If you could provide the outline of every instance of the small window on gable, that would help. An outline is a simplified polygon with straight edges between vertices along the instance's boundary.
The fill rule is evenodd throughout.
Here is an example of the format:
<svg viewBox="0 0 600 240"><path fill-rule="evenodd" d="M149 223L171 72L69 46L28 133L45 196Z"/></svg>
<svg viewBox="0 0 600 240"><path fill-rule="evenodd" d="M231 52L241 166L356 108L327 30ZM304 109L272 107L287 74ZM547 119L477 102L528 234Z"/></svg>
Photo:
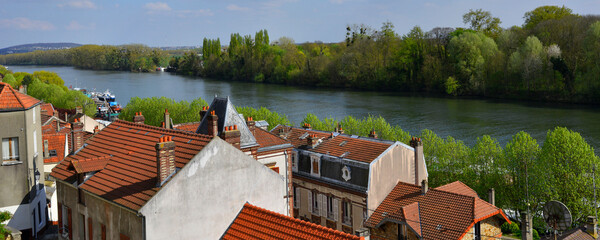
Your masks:
<svg viewBox="0 0 600 240"><path fill-rule="evenodd" d="M316 176L320 176L320 157L316 155L312 155L310 156L311 160L311 175Z"/></svg>
<svg viewBox="0 0 600 240"><path fill-rule="evenodd" d="M57 151L55 150L49 150L49 157L53 157L57 156Z"/></svg>

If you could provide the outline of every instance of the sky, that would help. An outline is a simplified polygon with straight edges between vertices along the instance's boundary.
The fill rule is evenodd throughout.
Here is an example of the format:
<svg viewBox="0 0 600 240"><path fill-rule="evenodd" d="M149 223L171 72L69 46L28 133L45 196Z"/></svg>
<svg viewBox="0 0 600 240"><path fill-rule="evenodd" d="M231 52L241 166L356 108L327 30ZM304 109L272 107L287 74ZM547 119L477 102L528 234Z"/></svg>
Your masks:
<svg viewBox="0 0 600 240"><path fill-rule="evenodd" d="M346 26L354 24L364 24L378 30L383 22L390 21L395 27L395 32L401 35L408 33L414 26L419 26L426 32L435 27L467 27L462 21L462 15L472 9L482 9L490 12L502 21L501 26L506 28L516 25L522 25L524 13L544 5L564 5L580 15L600 15L600 0L429 0L223 0L219 1L193 0L156 1L132 0L123 1L95 0L0 0L0 48L21 44L45 42L71 42L85 44L118 45L122 44L139 43L153 47L176 46L196 46L201 45L203 38L220 38L222 44L228 44L230 33L252 34L262 29L268 30L271 42L283 36L292 38L297 43L320 41L325 42L340 42L344 40Z"/></svg>

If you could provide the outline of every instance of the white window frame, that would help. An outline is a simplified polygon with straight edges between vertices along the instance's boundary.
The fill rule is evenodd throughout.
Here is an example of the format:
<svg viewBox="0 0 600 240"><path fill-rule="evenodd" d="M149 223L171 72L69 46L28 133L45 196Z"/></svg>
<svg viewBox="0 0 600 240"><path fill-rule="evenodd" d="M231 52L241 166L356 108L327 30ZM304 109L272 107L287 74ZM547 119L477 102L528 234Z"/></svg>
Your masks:
<svg viewBox="0 0 600 240"><path fill-rule="evenodd" d="M293 186L294 192L294 199L293 204L295 209L299 209L300 207L300 201L301 189L299 187L295 186Z"/></svg>
<svg viewBox="0 0 600 240"><path fill-rule="evenodd" d="M310 201L311 207L311 213L315 215L320 215L321 201L321 195L314 191L311 191L310 198L308 198L312 201Z"/></svg>
<svg viewBox="0 0 600 240"><path fill-rule="evenodd" d="M347 199L343 199L345 200L342 200L342 223L349 226L352 226L352 202ZM345 208L345 212L344 210Z"/></svg>
<svg viewBox="0 0 600 240"><path fill-rule="evenodd" d="M33 110L33 116L32 123L35 124L36 122L36 113L37 107L34 107Z"/></svg>
<svg viewBox="0 0 600 240"><path fill-rule="evenodd" d="M5 162L18 162L20 161L19 150L19 138L17 137L10 137L8 138L2 138L2 161ZM12 151L10 150L11 148L12 146Z"/></svg>
<svg viewBox="0 0 600 240"><path fill-rule="evenodd" d="M298 151L294 150L293 150L291 155L292 169L293 172L298 172L299 156Z"/></svg>
<svg viewBox="0 0 600 240"><path fill-rule="evenodd" d="M311 175L316 177L320 177L321 164L320 157L319 155L311 154L310 157ZM317 162L318 168L316 173L313 167L315 162Z"/></svg>

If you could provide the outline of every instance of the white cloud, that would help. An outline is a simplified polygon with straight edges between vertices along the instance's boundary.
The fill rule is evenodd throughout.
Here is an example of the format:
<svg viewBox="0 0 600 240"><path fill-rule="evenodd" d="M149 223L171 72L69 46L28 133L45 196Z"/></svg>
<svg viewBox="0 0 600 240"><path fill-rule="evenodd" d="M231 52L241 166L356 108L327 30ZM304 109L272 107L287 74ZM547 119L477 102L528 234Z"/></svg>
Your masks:
<svg viewBox="0 0 600 240"><path fill-rule="evenodd" d="M145 6L145 8L151 11L170 11L172 10L168 5L167 3L157 2L153 3L147 3Z"/></svg>
<svg viewBox="0 0 600 240"><path fill-rule="evenodd" d="M89 0L74 0L64 4L60 4L57 6L61 7L65 7L66 6L75 8L86 9L95 9L97 8L95 4Z"/></svg>
<svg viewBox="0 0 600 240"><path fill-rule="evenodd" d="M234 11L247 11L250 9L246 7L242 7L235 4L229 4L226 8L227 10Z"/></svg>
<svg viewBox="0 0 600 240"><path fill-rule="evenodd" d="M95 23L93 23L89 25L83 25L76 21L71 21L65 28L68 30L86 30L95 29Z"/></svg>
<svg viewBox="0 0 600 240"><path fill-rule="evenodd" d="M46 31L55 29L54 25L48 22L44 21L33 20L26 18L14 18L12 19L0 19L0 28L4 28L8 29L9 28L25 30L41 30Z"/></svg>

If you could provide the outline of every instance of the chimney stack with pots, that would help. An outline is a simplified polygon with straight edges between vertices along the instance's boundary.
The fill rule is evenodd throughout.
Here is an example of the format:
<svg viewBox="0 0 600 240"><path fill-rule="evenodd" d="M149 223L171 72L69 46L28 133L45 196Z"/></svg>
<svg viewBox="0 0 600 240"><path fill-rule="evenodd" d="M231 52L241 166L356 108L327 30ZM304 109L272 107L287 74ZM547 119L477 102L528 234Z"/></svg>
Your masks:
<svg viewBox="0 0 600 240"><path fill-rule="evenodd" d="M587 220L584 227L585 227L586 232L590 235L595 239L598 239L597 222L597 220L595 216L588 216Z"/></svg>
<svg viewBox="0 0 600 240"><path fill-rule="evenodd" d="M309 147L314 148L319 144L319 139L316 134L310 134L307 138L307 142Z"/></svg>
<svg viewBox="0 0 600 240"><path fill-rule="evenodd" d="M76 117L72 123L71 122L72 130L72 135L71 140L72 138L73 153L82 147L84 142L83 137L84 132L83 130L84 126L82 122L77 118Z"/></svg>
<svg viewBox="0 0 600 240"><path fill-rule="evenodd" d="M200 112L200 119L202 120L207 113L209 108L208 106L203 106L201 111Z"/></svg>
<svg viewBox="0 0 600 240"><path fill-rule="evenodd" d="M488 202L493 205L495 206L495 190L496 189L493 188L489 189L488 194Z"/></svg>
<svg viewBox="0 0 600 240"><path fill-rule="evenodd" d="M171 123L171 119L169 114L168 109L165 109L164 118L165 128L168 129L172 129Z"/></svg>
<svg viewBox="0 0 600 240"><path fill-rule="evenodd" d="M419 185L424 178L425 180L425 169L423 153L423 145L421 140L422 139L413 137L410 142L410 146L414 148L414 158L415 180L415 185Z"/></svg>
<svg viewBox="0 0 600 240"><path fill-rule="evenodd" d="M94 134L98 133L100 131L99 126L95 126L94 130Z"/></svg>
<svg viewBox="0 0 600 240"><path fill-rule="evenodd" d="M254 136L255 133L255 127L256 123L253 119L252 117L248 117L246 122L248 127L250 131Z"/></svg>
<svg viewBox="0 0 600 240"><path fill-rule="evenodd" d="M221 134L221 138L235 147L239 149L240 149L241 134L239 130L237 125L233 125L235 126L227 126Z"/></svg>
<svg viewBox="0 0 600 240"><path fill-rule="evenodd" d="M145 118L142 114L142 112L136 112L134 118L133 117L133 122L137 124L144 124L145 120Z"/></svg>
<svg viewBox="0 0 600 240"><path fill-rule="evenodd" d="M378 137L378 136L375 131L373 128L369 134L369 137L372 138L373 138L377 139Z"/></svg>
<svg viewBox="0 0 600 240"><path fill-rule="evenodd" d="M157 186L161 186L176 170L175 157L175 142L173 141L171 136L162 136L159 140L155 147L156 151L157 177Z"/></svg>
<svg viewBox="0 0 600 240"><path fill-rule="evenodd" d="M307 130L311 130L312 129L310 124L308 123L304 123L303 126L303 128Z"/></svg>
<svg viewBox="0 0 600 240"><path fill-rule="evenodd" d="M218 135L218 116L216 115L214 110L212 111L211 111L207 117L207 132L209 136L213 137Z"/></svg>
<svg viewBox="0 0 600 240"><path fill-rule="evenodd" d="M282 138L287 139L287 133L288 133L285 128L287 128L282 126L279 130L278 132L278 136Z"/></svg>

